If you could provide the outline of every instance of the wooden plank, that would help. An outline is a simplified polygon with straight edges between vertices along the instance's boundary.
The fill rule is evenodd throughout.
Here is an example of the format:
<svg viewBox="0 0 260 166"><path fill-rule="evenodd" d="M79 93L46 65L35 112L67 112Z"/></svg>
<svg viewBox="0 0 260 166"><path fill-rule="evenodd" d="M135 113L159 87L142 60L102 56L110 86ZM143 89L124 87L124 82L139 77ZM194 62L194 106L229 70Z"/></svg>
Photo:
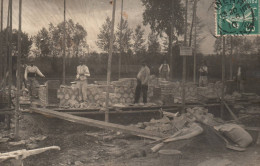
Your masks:
<svg viewBox="0 0 260 166"><path fill-rule="evenodd" d="M159 110L144 110L142 111L110 111L109 114L128 114L143 113L154 113L158 112L159 114ZM80 112L74 111L76 112L66 112L67 114L76 115L101 115L105 113L103 112Z"/></svg>
<svg viewBox="0 0 260 166"><path fill-rule="evenodd" d="M227 103L223 100L222 102L223 102L225 106L228 110L231 115L235 121L238 121L238 118L237 117L230 108Z"/></svg>
<svg viewBox="0 0 260 166"><path fill-rule="evenodd" d="M151 132L146 130L130 127L112 123L95 120L83 117L76 116L65 113L55 111L43 108L31 108L31 110L37 113L49 116L54 117L72 122L90 126L106 129L119 131L130 134L139 136L141 135L142 137L149 138L153 137L154 139L158 139L168 136L166 135L161 133L155 132Z"/></svg>

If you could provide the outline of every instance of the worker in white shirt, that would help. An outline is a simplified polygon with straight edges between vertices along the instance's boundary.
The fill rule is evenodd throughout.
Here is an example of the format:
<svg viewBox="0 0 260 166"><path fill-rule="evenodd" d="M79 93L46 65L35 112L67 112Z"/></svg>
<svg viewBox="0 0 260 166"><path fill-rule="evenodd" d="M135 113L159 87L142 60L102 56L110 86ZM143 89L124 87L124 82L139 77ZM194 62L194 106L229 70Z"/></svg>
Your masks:
<svg viewBox="0 0 260 166"><path fill-rule="evenodd" d="M208 68L206 64L206 61L203 61L203 63L201 67L199 69L200 76L199 79L199 85L200 87L203 86L201 87L207 86L208 82Z"/></svg>
<svg viewBox="0 0 260 166"><path fill-rule="evenodd" d="M25 80L27 83L27 87L29 90L29 91L30 96L33 96L37 98L38 96L38 91L35 89L40 86L39 85L38 81L36 80L36 76L39 75L41 77L45 77L38 68L38 67L34 65L34 59L30 58L29 61L30 66L29 64L25 69L24 76Z"/></svg>
<svg viewBox="0 0 260 166"><path fill-rule="evenodd" d="M160 77L166 79L164 80L168 80L170 71L170 68L165 59L162 65L161 63L161 67L160 65L159 70Z"/></svg>
<svg viewBox="0 0 260 166"><path fill-rule="evenodd" d="M77 66L77 73L76 77L77 83L79 90L79 100L82 101L87 101L87 77L91 76L90 75L90 73L88 67L84 64L82 63L85 61L80 60L79 63L81 65Z"/></svg>
<svg viewBox="0 0 260 166"><path fill-rule="evenodd" d="M142 66L137 75L137 85L135 91L135 95L134 104L135 104L139 103L139 99L142 91L143 97L143 103L145 104L147 103L147 99L148 85L150 74L150 70L147 65L146 63L147 62L143 60L142 62Z"/></svg>

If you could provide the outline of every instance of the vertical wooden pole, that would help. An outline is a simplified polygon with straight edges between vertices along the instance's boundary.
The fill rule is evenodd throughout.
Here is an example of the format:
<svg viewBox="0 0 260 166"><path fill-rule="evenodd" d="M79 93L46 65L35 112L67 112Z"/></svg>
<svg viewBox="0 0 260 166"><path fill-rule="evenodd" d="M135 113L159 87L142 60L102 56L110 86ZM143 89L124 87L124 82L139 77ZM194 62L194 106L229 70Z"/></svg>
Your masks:
<svg viewBox="0 0 260 166"><path fill-rule="evenodd" d="M170 78L173 79L173 56L172 45L173 29L173 3L174 5L173 0L171 0L171 8L170 23L170 29L169 44L169 48L170 64Z"/></svg>
<svg viewBox="0 0 260 166"><path fill-rule="evenodd" d="M12 0L9 0L9 18L10 16L9 21L9 36L8 40L9 38L8 44L9 42L8 51L9 49L8 54L8 74L9 72L8 79L8 105L10 109L11 107L12 99L11 95L12 81ZM11 116L7 115L7 128L10 129L10 117Z"/></svg>
<svg viewBox="0 0 260 166"><path fill-rule="evenodd" d="M66 69L65 64L66 66L65 62L66 64L66 58L65 60L66 56L66 50L65 46L66 48L66 42L65 44L66 40L66 0L64 0L64 20L63 35L63 71L62 84L64 85L66 84L65 79L66 75L66 71L65 71Z"/></svg>
<svg viewBox="0 0 260 166"><path fill-rule="evenodd" d="M186 112L185 111L185 92L186 76L186 56L183 56L183 71L182 75L183 73L182 78L182 113ZM184 45L187 46L187 17L188 9L187 11L188 5L188 0L186 0L186 4L185 19L185 28L184 41Z"/></svg>
<svg viewBox="0 0 260 166"><path fill-rule="evenodd" d="M22 7L22 0L19 0L19 22L18 39L18 53L17 58L17 77L16 88L17 86L16 98L15 115L15 138L18 138L19 136L19 119L20 109L19 111L20 105L19 99L20 97L20 92L21 86L20 88L21 83L19 82L21 82L20 77L21 79L21 23Z"/></svg>
<svg viewBox="0 0 260 166"><path fill-rule="evenodd" d="M6 45L6 53L5 56L4 54L5 58L4 64L5 62L4 75L5 75L4 78L4 89L6 89L7 79L7 73L8 63L9 47L9 20L10 16L9 18L10 11L9 13L10 9L10 3L8 2L7 18L6 35L5 33L6 37L6 41L5 39Z"/></svg>
<svg viewBox="0 0 260 166"><path fill-rule="evenodd" d="M121 2L121 13L120 28L120 51L119 58L119 62L118 67L119 65L118 79L122 78L121 77L121 64L122 50L122 28L123 16L122 18L123 12L123 0Z"/></svg>
<svg viewBox="0 0 260 166"><path fill-rule="evenodd" d="M5 75L4 71L5 65L5 60L3 52L3 0L1 0L1 19L0 32L1 30L0 35L0 51L1 67L0 72L1 70L0 76L0 80L3 80Z"/></svg>
<svg viewBox="0 0 260 166"><path fill-rule="evenodd" d="M224 95L225 91L224 93L225 81L225 36L222 36L223 43L222 41L223 46L222 61L222 85L221 89L222 87L221 92L221 118L223 118L224 112L224 97L225 93Z"/></svg>
<svg viewBox="0 0 260 166"><path fill-rule="evenodd" d="M234 37L230 36L230 44L231 48L230 49L230 78L228 79L232 80L233 76L233 38Z"/></svg>
<svg viewBox="0 0 260 166"><path fill-rule="evenodd" d="M109 56L108 60L107 75L107 80L106 97L106 103L105 120L107 122L109 122L109 108L108 110L109 104L109 90L111 74L111 70L112 56L113 51L114 37L114 30L115 16L116 4L116 0L113 0L113 10L112 15L111 30L110 39Z"/></svg>
<svg viewBox="0 0 260 166"><path fill-rule="evenodd" d="M8 87L9 93L9 99L10 103L9 101L10 105L9 105L11 108L11 95L12 79L12 0L9 1L10 5L10 16L9 14L10 18L10 20L9 24L10 22L9 33L9 60L8 62L9 66L8 71L9 69L9 78L8 83L9 89Z"/></svg>
<svg viewBox="0 0 260 166"><path fill-rule="evenodd" d="M197 0L195 0L194 3L195 3L194 6L194 21L195 25L194 29L195 27L194 32L194 54L193 52L194 57L193 76L193 82L196 83L196 75L197 69L196 71L197 65L196 67L197 59L196 55L197 49L197 17L196 13L197 9Z"/></svg>

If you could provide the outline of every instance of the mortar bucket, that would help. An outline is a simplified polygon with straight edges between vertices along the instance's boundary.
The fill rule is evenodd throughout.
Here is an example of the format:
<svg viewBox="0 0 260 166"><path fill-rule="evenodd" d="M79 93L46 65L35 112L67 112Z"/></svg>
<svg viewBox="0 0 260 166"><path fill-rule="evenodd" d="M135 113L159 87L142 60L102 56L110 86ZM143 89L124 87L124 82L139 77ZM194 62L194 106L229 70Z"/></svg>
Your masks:
<svg viewBox="0 0 260 166"><path fill-rule="evenodd" d="M169 150L160 150L159 153L161 166L179 166L179 163L182 155L180 151L176 150L172 150L168 149Z"/></svg>

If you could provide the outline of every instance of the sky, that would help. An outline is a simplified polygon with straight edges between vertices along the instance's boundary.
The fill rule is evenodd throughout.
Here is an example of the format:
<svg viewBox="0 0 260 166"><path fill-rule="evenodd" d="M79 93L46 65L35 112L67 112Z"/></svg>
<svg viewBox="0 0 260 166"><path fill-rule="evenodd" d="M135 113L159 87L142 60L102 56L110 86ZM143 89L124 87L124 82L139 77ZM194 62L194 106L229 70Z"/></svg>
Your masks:
<svg viewBox="0 0 260 166"><path fill-rule="evenodd" d="M90 51L100 51L96 45L97 37L101 27L105 20L107 16L112 17L112 5L108 2L111 0L66 0L66 19L72 19L75 23L77 22L82 25L86 30L88 34L87 37L87 41L90 46ZM59 23L63 21L63 7L64 3L63 0L23 0L22 9L22 30L32 36L37 34L40 29L44 27L48 28L48 24L52 22L54 25ZM201 42L201 52L205 54L212 54L214 49L214 42L215 40L212 34L214 31L214 11L210 6L213 0L200 0L198 3L197 16L201 19L202 23L206 25L202 30L202 36L206 38ZM141 0L124 0L124 12L128 15L124 17L129 21L129 27L134 29L138 24L142 24L143 20L142 15L144 8L142 5ZM18 30L18 18L19 0L13 0L13 28ZM115 26L119 23L120 19L121 5L121 0L117 0L116 11ZM7 0L4 0L4 20L3 18L4 27L6 27L7 13ZM145 27L143 27L145 30L145 37L147 40L150 30L149 25ZM190 13L193 11L187 11Z"/></svg>

